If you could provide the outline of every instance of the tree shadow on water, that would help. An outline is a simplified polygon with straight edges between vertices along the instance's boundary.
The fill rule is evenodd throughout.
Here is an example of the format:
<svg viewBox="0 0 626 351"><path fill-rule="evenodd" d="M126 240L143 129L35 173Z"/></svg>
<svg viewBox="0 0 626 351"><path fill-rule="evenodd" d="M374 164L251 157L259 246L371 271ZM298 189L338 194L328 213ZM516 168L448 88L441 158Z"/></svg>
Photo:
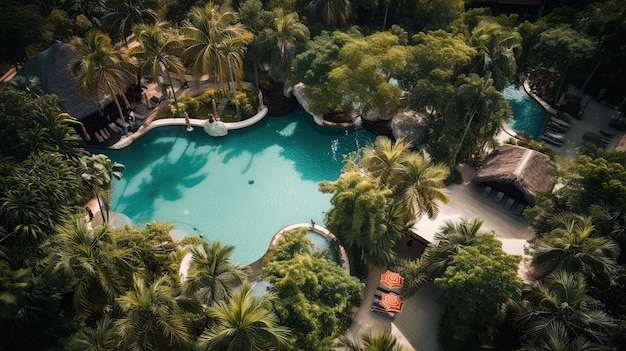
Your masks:
<svg viewBox="0 0 626 351"><path fill-rule="evenodd" d="M139 188L136 192L129 194L124 191L121 195L124 199L124 203L129 205L119 210L131 218L151 218L155 210L155 203L157 199L163 199L167 201L173 201L180 200L183 196L183 188L193 188L208 176L208 171L202 171L208 161L206 156L194 143L189 142L183 151L174 153L171 152L173 142L171 141L167 157L162 157L159 161L145 164L144 168L149 167L150 171L149 176L144 175ZM132 178L127 180L127 184L134 182ZM143 176L138 172L138 176Z"/></svg>

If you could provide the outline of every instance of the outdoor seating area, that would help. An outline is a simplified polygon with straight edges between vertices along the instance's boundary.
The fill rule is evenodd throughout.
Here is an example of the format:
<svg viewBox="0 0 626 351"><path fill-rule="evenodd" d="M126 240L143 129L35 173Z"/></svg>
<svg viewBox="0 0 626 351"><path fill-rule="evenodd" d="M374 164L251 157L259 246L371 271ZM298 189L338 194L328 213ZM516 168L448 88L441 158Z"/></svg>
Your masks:
<svg viewBox="0 0 626 351"><path fill-rule="evenodd" d="M397 313L401 312L404 304L400 298L399 291L403 284L403 278L398 273L388 270L382 274L380 282L374 294L374 299L370 308L371 312L377 313L389 318L394 318Z"/></svg>

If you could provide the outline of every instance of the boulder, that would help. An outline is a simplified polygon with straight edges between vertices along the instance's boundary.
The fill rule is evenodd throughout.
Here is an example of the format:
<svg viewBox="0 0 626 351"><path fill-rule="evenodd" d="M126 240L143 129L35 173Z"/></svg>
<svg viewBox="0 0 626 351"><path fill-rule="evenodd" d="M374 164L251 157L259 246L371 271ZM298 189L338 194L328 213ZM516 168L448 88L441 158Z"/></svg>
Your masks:
<svg viewBox="0 0 626 351"><path fill-rule="evenodd" d="M228 130L226 126L223 122L219 121L210 122L210 120L207 120L204 125L204 129L206 133L212 136L225 136L228 132Z"/></svg>
<svg viewBox="0 0 626 351"><path fill-rule="evenodd" d="M403 111L405 112L400 112L393 117L391 124L392 135L397 139L402 138L410 143L415 147L419 147L427 143L430 133L430 122L429 117L425 114L413 111Z"/></svg>

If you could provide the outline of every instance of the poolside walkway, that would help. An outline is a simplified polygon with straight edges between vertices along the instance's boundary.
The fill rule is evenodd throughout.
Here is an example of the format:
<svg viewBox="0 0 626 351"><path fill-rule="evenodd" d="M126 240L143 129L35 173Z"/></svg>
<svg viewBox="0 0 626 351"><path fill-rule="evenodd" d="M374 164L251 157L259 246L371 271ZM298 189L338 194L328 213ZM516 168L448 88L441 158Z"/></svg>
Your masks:
<svg viewBox="0 0 626 351"><path fill-rule="evenodd" d="M556 146L545 143L552 149L562 158L571 159L576 159L576 148L584 144L583 135L588 132L598 132L601 130L609 131L615 134L605 148L607 150L613 150L625 133L613 128L609 124L612 119L618 115L619 111L606 105L583 93L580 95L582 99L583 113L580 119L573 118L570 122L571 126L565 134L565 143L561 146ZM579 94L579 90L572 86L569 86L568 93L574 95ZM556 110L544 103L540 102L548 112L552 113Z"/></svg>

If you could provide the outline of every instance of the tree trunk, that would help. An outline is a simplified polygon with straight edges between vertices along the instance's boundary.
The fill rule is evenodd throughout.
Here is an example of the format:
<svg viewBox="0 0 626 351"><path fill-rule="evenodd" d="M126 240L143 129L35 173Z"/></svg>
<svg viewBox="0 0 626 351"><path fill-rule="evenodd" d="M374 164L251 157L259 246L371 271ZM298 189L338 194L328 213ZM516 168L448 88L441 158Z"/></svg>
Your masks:
<svg viewBox="0 0 626 351"><path fill-rule="evenodd" d="M128 137L128 129L126 124L125 117L115 91L111 85L110 82L106 82L112 95L112 98L118 110L119 115L122 120L123 120L124 124L124 128L125 136Z"/></svg>
<svg viewBox="0 0 626 351"><path fill-rule="evenodd" d="M478 108L478 104L477 104L475 105L474 105L472 113L470 114L470 118L467 124L461 139L456 149L452 159L455 164L456 164L456 158L458 154L470 127L472 123L473 119L477 113Z"/></svg>
<svg viewBox="0 0 626 351"><path fill-rule="evenodd" d="M177 116L179 113L178 106L177 102L176 93L172 83L171 77L169 73L169 71L166 65L161 61L161 64L163 64L165 71L170 87L172 91L175 108L176 114Z"/></svg>
<svg viewBox="0 0 626 351"><path fill-rule="evenodd" d="M235 85L234 78L232 70L232 67L230 62L230 58L228 58L228 64L231 81L231 82L233 85L232 87L233 93L236 109L237 114L239 121L241 118L241 117L238 103L236 94L236 90Z"/></svg>
<svg viewBox="0 0 626 351"><path fill-rule="evenodd" d="M106 220L104 214L104 212L105 210L102 205L99 194L96 191L95 194L100 210L101 216L102 216L103 224L106 223L108 218ZM107 212L107 217L108 217L108 213Z"/></svg>

